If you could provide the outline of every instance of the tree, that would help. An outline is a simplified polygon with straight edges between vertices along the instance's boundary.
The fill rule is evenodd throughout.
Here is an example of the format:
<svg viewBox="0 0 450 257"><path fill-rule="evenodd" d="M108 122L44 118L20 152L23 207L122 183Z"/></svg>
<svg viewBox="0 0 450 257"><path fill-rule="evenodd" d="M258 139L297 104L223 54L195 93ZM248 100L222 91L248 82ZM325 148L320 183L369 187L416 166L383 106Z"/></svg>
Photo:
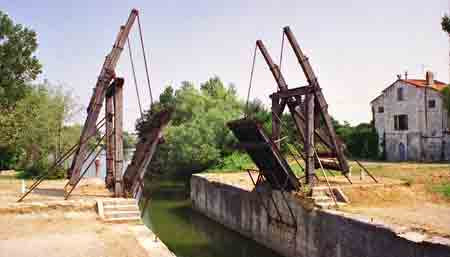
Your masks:
<svg viewBox="0 0 450 257"><path fill-rule="evenodd" d="M444 110L447 110L447 117L449 125L450 123L450 87L445 87L441 92L442 97L443 101L443 106Z"/></svg>
<svg viewBox="0 0 450 257"><path fill-rule="evenodd" d="M0 115L0 148L5 149L13 153L17 162L13 168L21 168L32 171L30 175L36 175L42 172L46 171L47 167L63 152L67 150L78 141L81 127L77 126L65 126L65 122L72 114L74 102L69 94L65 94L60 87L56 87L48 83L30 86L23 98L17 101L14 108L10 111Z"/></svg>
<svg viewBox="0 0 450 257"><path fill-rule="evenodd" d="M36 78L41 71L41 65L34 54L37 48L37 41L35 32L19 24L15 24L7 15L0 11L0 107L9 109L15 102L24 97L28 88L27 83Z"/></svg>
<svg viewBox="0 0 450 257"><path fill-rule="evenodd" d="M199 172L218 163L225 156L232 152L229 146L236 140L226 126L228 121L238 118L242 111L243 104L238 99L233 85L226 87L218 77L213 77L201 85L199 90L192 82L182 82L181 87L173 92L172 87L167 87L161 95L159 101L152 106L153 112L166 107L175 107L171 122L164 132L165 143L160 145L149 167L152 172L161 172L170 173L179 176L187 176L195 172ZM152 116L150 111L144 115L144 120L138 121L136 129L139 133L145 127L145 123L150 123Z"/></svg>
<svg viewBox="0 0 450 257"><path fill-rule="evenodd" d="M441 23L442 30L449 34L450 34L450 17L448 15L444 15L442 18Z"/></svg>

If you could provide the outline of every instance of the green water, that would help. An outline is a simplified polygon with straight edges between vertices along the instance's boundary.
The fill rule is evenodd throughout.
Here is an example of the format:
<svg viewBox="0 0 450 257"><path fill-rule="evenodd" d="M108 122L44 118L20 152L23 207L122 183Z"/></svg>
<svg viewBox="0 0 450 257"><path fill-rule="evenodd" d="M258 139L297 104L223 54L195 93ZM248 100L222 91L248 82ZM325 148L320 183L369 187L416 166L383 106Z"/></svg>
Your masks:
<svg viewBox="0 0 450 257"><path fill-rule="evenodd" d="M189 193L187 188L183 182L164 181L159 183L152 189L151 198L144 212L143 219L146 225L150 227L167 246L172 251L179 257L281 257L281 256L249 239L244 237L237 233L228 229L193 210L189 198ZM145 204L141 202L141 207Z"/></svg>

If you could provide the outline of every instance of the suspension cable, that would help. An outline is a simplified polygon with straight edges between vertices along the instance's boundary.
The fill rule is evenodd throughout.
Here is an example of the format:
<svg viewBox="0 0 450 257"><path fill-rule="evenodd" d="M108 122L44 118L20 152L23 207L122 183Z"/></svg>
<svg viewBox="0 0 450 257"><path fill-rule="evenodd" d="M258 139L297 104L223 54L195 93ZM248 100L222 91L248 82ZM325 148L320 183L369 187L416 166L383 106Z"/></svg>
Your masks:
<svg viewBox="0 0 450 257"><path fill-rule="evenodd" d="M129 39L129 37L127 37L127 43L128 47L129 55L132 71L137 97L139 108L141 114L141 118L143 117L143 113L140 99L140 95L139 93L137 81L135 69L132 53L131 49L131 45Z"/></svg>
<svg viewBox="0 0 450 257"><path fill-rule="evenodd" d="M151 106L153 105L153 99L151 87L150 82L148 67L145 50L143 38L141 25L140 21L140 17L141 16L137 15L137 19L139 31L140 40L141 44L142 51L144 62L146 73L147 82L149 90Z"/></svg>
<svg viewBox="0 0 450 257"><path fill-rule="evenodd" d="M252 64L250 77L248 89L246 103L245 116L248 117L249 115L249 101L251 90L253 78L255 67L256 58L257 50L257 45L255 45L255 49L254 50Z"/></svg>

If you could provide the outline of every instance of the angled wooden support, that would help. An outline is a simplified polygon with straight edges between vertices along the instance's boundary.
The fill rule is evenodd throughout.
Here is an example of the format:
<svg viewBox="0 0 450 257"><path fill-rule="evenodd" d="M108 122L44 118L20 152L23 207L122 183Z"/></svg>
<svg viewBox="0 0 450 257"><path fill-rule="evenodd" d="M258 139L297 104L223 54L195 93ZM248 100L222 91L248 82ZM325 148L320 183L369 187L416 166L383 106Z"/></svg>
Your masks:
<svg viewBox="0 0 450 257"><path fill-rule="evenodd" d="M151 122L147 123L141 132L138 142L130 164L128 165L123 177L124 192L135 197L139 191L145 176L147 168L150 163L158 145L162 137L162 130L170 121L173 110L171 109L166 109L156 113L152 117Z"/></svg>
<svg viewBox="0 0 450 257"><path fill-rule="evenodd" d="M331 150L336 153L340 168L343 173L349 173L350 169L346 158L343 152L342 146L338 143L337 138L332 122L331 117L328 112L328 105L323 94L320 89L320 86L310 63L307 57L303 53L295 37L289 27L285 27L283 30L292 48L303 71L308 81L309 85L315 89L315 93L316 101L321 112L328 134L330 145Z"/></svg>
<svg viewBox="0 0 450 257"><path fill-rule="evenodd" d="M306 128L306 117L297 107L299 103L298 99L291 97L282 98L287 104L296 126L297 130L300 135L300 142L304 143L305 139L304 132ZM272 73L279 88L279 92L285 92L289 90L286 82L284 78L277 65L273 61L262 41L258 40L256 43L262 54ZM328 147L332 147L332 145L327 134L323 131L319 129L315 129L314 133L322 143Z"/></svg>
<svg viewBox="0 0 450 257"><path fill-rule="evenodd" d="M80 137L80 145L73 159L71 167L68 173L69 181L71 185L75 184L80 174L83 161L87 153L87 142L91 135L95 130L95 125L101 110L105 96L105 93L108 87L115 75L114 71L127 38L133 24L138 14L137 10L133 9L125 25L121 27L117 36L111 52L107 55L102 67L92 96L87 110L88 114Z"/></svg>

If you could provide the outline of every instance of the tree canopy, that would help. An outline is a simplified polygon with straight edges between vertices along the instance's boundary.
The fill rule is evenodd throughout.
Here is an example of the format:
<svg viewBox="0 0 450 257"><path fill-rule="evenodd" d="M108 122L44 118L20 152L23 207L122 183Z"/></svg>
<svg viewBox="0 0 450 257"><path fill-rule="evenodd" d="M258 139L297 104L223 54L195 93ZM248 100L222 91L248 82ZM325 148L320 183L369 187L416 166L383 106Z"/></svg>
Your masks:
<svg viewBox="0 0 450 257"><path fill-rule="evenodd" d="M20 24L15 24L8 15L0 11L0 104L4 107L10 107L17 101L24 96L27 89L27 82L34 80L41 71L41 65L34 54L37 49L37 34L32 30L27 28Z"/></svg>
<svg viewBox="0 0 450 257"><path fill-rule="evenodd" d="M442 30L449 34L450 34L450 17L448 15L444 15L441 20L441 24Z"/></svg>

